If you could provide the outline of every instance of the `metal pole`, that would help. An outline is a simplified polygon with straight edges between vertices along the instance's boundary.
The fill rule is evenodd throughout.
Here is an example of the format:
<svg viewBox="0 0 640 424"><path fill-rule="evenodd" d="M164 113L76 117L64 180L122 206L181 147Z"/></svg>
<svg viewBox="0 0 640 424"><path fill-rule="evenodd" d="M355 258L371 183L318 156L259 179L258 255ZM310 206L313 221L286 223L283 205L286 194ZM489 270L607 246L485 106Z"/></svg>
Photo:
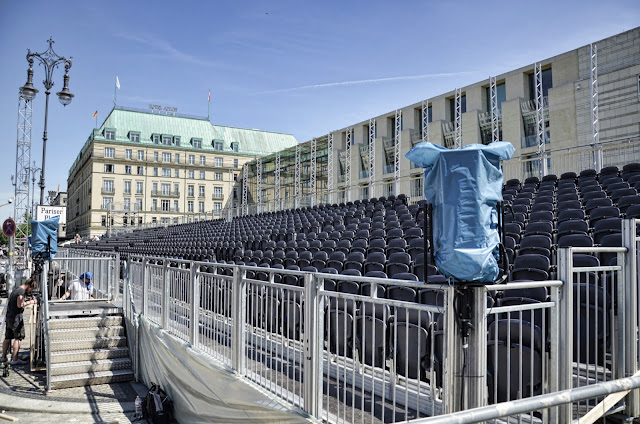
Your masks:
<svg viewBox="0 0 640 424"><path fill-rule="evenodd" d="M232 362L234 370L240 375L245 375L245 357L244 350L246 342L245 321L246 323L246 307L245 284L244 277L245 271L237 265L233 266L232 311L233 323L232 330L233 334L232 341Z"/></svg>
<svg viewBox="0 0 640 424"><path fill-rule="evenodd" d="M469 339L469 343L467 359L468 365L468 376L466 377L468 384L468 395L467 408L474 408L484 406L486 402L487 394L486 378L487 366L487 335L486 304L487 300L485 287L475 287L471 289L473 294L472 329Z"/></svg>
<svg viewBox="0 0 640 424"><path fill-rule="evenodd" d="M319 313L325 309L318 303L322 300L318 294L320 287L319 280L313 277L315 275L309 272L304 274L305 300L305 305L304 312L305 316L304 339L304 407L305 411L315 418L320 419L322 410L322 390L323 378L322 367L323 367L322 354L323 351L322 324Z"/></svg>
<svg viewBox="0 0 640 424"><path fill-rule="evenodd" d="M49 96L50 92L48 88L45 92L46 96L45 111L45 119L43 137L43 151L40 180L39 187L40 185L40 205L44 204L45 177L45 170L46 150L47 134L48 112Z"/></svg>
<svg viewBox="0 0 640 424"><path fill-rule="evenodd" d="M638 332L637 277L636 223L635 219L626 219L622 221L622 245L628 249L624 256L623 266L624 296L624 308L626 312L624 335L626 371L625 377L634 376L638 370L638 353L637 336ZM626 411L627 415L635 418L640 415L640 394L638 390L634 390L627 396Z"/></svg>
<svg viewBox="0 0 640 424"><path fill-rule="evenodd" d="M573 318L573 257L572 248L558 248L558 267L559 273L558 277L563 283L560 305L559 333L563 335L563 340L558 346L558 390L567 390L573 387ZM558 422L571 422L572 418L572 404L564 404L559 409Z"/></svg>

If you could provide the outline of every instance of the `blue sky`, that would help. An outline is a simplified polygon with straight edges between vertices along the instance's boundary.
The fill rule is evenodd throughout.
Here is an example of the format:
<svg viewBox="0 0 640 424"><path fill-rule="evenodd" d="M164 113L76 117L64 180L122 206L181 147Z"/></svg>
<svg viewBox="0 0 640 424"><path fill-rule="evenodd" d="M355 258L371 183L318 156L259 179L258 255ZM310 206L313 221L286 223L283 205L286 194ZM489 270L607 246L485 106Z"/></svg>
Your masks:
<svg viewBox="0 0 640 424"><path fill-rule="evenodd" d="M177 107L179 112L207 116L207 90L212 89L211 120L217 124L292 133L300 142L421 100L535 62L630 29L640 24L640 4L637 0L597 2L591 0L518 2L514 1L313 1L153 1L75 1L61 2L1 0L0 5L0 140L7 166L0 167L0 204L14 195L10 177L15 171L18 89L26 80L26 48L42 53L47 47L46 40L53 35L57 54L73 57L69 89L76 95L72 103L64 109L53 94L50 102L46 170L47 190L65 189L68 169L96 123L90 117L98 109L100 124L112 107L116 73L122 85L117 97L120 105L146 108L149 103ZM32 159L41 166L44 117L43 68L35 66L34 84L40 91L34 103ZM53 93L61 90L63 70L55 71ZM0 217L14 213L5 206ZM534 35L537 27L543 29L539 37Z"/></svg>

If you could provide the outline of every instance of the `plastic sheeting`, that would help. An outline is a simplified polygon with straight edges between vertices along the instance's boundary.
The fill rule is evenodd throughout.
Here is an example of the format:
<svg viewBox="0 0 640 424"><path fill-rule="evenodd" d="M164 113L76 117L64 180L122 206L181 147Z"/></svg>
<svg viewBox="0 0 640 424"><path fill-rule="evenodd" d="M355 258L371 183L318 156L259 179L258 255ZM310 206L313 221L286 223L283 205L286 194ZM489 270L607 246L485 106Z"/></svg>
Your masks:
<svg viewBox="0 0 640 424"><path fill-rule="evenodd" d="M433 246L436 265L444 276L453 278L456 282L481 283L492 283L498 278L499 270L496 258L497 247L499 243L497 203L502 201L502 188L503 176L500 166L500 160L510 159L516 149L509 142L494 142L488 145L473 144L454 150L424 142L418 144L406 154L407 158L425 169L424 191L427 202L433 206Z"/></svg>
<svg viewBox="0 0 640 424"><path fill-rule="evenodd" d="M258 391L208 356L193 350L190 345L170 335L160 327L152 323L143 316L139 316L139 345L141 378L148 387L154 382L160 385L174 403L175 417L180 423L210 422L233 423L306 423L311 422L302 416Z"/></svg>
<svg viewBox="0 0 640 424"><path fill-rule="evenodd" d="M58 230L59 216L55 216L47 220L40 221L32 220L29 221L31 228L31 241L32 257L37 258L42 258L48 260L55 258L57 251ZM49 249L47 249L47 245L49 242Z"/></svg>

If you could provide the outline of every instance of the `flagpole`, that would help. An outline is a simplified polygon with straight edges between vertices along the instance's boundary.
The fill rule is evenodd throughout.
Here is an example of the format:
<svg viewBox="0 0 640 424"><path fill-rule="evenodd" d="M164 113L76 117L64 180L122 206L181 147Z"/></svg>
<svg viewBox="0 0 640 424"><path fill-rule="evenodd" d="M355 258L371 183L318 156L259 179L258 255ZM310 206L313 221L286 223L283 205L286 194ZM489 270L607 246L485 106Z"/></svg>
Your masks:
<svg viewBox="0 0 640 424"><path fill-rule="evenodd" d="M97 114L96 112L95 119L95 129L97 129Z"/></svg>
<svg viewBox="0 0 640 424"><path fill-rule="evenodd" d="M209 88L208 101L208 119L210 122L210 90Z"/></svg>
<svg viewBox="0 0 640 424"><path fill-rule="evenodd" d="M117 100L117 81L116 84L114 86L114 107L116 106Z"/></svg>

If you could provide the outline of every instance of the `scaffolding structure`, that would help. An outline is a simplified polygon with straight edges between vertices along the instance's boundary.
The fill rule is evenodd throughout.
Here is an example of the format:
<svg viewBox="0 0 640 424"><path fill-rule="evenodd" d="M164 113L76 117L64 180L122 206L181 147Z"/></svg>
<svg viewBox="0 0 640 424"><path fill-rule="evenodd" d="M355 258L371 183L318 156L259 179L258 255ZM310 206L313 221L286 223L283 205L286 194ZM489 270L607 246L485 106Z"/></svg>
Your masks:
<svg viewBox="0 0 640 424"><path fill-rule="evenodd" d="M546 155L545 135L544 124L544 106L541 63L537 62L535 64L535 95L536 117L536 132L538 148L537 154L540 159L540 178L547 176Z"/></svg>
<svg viewBox="0 0 640 424"><path fill-rule="evenodd" d="M422 102L422 120L421 124L422 128L422 140L425 142L429 142L428 129L428 124L429 120L428 113L428 108L429 100L427 99Z"/></svg>
<svg viewBox="0 0 640 424"><path fill-rule="evenodd" d="M461 118L462 120L461 113L461 89L456 88L455 93L455 129L454 148L459 150L462 146L462 125Z"/></svg>
<svg viewBox="0 0 640 424"><path fill-rule="evenodd" d="M256 196L257 202L259 206L263 201L262 196L262 190L263 178L262 174L263 166L263 161L262 157L261 157L257 159L256 172L257 185ZM261 210L257 211L261 213Z"/></svg>
<svg viewBox="0 0 640 424"><path fill-rule="evenodd" d="M591 119L592 141L591 146L593 150L593 166L596 171L600 172L602 165L602 152L599 137L599 121L598 90L597 52L597 46L591 43L590 48L590 103Z"/></svg>
<svg viewBox="0 0 640 424"><path fill-rule="evenodd" d="M395 133L394 156L394 194L399 194L400 192L399 182L400 174L400 157L402 134L402 109L397 109L395 115Z"/></svg>
<svg viewBox="0 0 640 424"><path fill-rule="evenodd" d="M14 236L14 251L16 253L17 264L26 265L26 258L25 251L28 234L28 225L22 225L28 223L31 209L30 194L29 186L30 174L31 137L32 127L32 100L28 100L19 95L18 116L17 141L16 159L14 203L14 220L17 224L17 228Z"/></svg>
<svg viewBox="0 0 640 424"><path fill-rule="evenodd" d="M242 192L242 211L243 215L247 215L248 213L248 204L247 200L248 194L248 172L249 164L247 163L246 162L243 166Z"/></svg>
<svg viewBox="0 0 640 424"><path fill-rule="evenodd" d="M301 147L299 142L295 147L295 160L294 171L295 169L294 178L294 208L300 208L301 180Z"/></svg>
<svg viewBox="0 0 640 424"><path fill-rule="evenodd" d="M274 194L276 209L280 211L281 205L281 152L276 152L274 178L274 188L275 192Z"/></svg>
<svg viewBox="0 0 640 424"><path fill-rule="evenodd" d="M334 154L333 133L329 133L327 137L327 177L328 203L333 204L334 178Z"/></svg>
<svg viewBox="0 0 640 424"><path fill-rule="evenodd" d="M345 163L345 198L347 202L351 201L351 168L352 144L353 128L348 128L346 134L346 143L345 150L346 154Z"/></svg>
<svg viewBox="0 0 640 424"><path fill-rule="evenodd" d="M376 197L376 192L374 183L375 181L375 152L376 148L375 144L376 134L376 119L370 119L369 122L368 140L369 146L368 145L369 165L368 175L369 185L369 197Z"/></svg>
<svg viewBox="0 0 640 424"><path fill-rule="evenodd" d="M310 167L310 190L312 194L316 193L317 164L317 141L314 137L311 141L310 162L311 162ZM311 196L311 205L309 206L314 206L315 202L315 196Z"/></svg>
<svg viewBox="0 0 640 424"><path fill-rule="evenodd" d="M492 142L499 141L499 117L497 97L497 90L496 77L490 77L490 91L491 113L491 120Z"/></svg>

